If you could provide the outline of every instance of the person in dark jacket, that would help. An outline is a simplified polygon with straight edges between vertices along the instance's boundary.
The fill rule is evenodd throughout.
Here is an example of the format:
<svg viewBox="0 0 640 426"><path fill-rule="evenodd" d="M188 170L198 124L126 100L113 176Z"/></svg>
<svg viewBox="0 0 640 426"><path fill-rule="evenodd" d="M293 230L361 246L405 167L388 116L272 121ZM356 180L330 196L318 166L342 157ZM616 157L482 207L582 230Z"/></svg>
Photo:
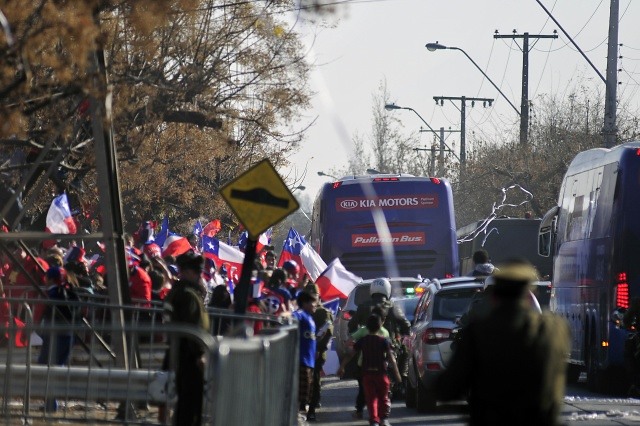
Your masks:
<svg viewBox="0 0 640 426"><path fill-rule="evenodd" d="M570 337L567 323L555 314L535 312L530 303L528 293L529 287L537 278L536 271L527 261L513 260L501 266L494 274L493 307L487 316L470 322L455 349L448 367L436 380L434 388L436 399L444 401L469 397L470 425L556 425L563 402L566 377L566 362L570 347Z"/></svg>
<svg viewBox="0 0 640 426"><path fill-rule="evenodd" d="M200 281L204 266L204 257L190 251L179 256L176 260L180 275L180 280L174 285L164 301L164 309L166 318L172 323L192 326L207 332L209 331L209 319L204 304L205 289ZM204 390L204 353L203 348L191 339L179 338L178 355L176 366L176 390L178 398L172 424L178 426L201 425L202 406ZM164 368L168 369L170 362L166 356Z"/></svg>
<svg viewBox="0 0 640 426"><path fill-rule="evenodd" d="M333 335L333 314L321 304L319 287L315 284L307 284L303 290L317 297L320 301L313 315L313 318L316 325L316 359L312 379L311 394L307 416L307 420L312 421L316 420L315 410L319 407L320 403L321 379L323 368L327 358L327 353L329 344Z"/></svg>
<svg viewBox="0 0 640 426"><path fill-rule="evenodd" d="M472 258L474 265L474 270L468 275L471 276L477 277L488 276L493 273L495 266L490 262L490 257L487 251L483 249L481 249L474 252Z"/></svg>

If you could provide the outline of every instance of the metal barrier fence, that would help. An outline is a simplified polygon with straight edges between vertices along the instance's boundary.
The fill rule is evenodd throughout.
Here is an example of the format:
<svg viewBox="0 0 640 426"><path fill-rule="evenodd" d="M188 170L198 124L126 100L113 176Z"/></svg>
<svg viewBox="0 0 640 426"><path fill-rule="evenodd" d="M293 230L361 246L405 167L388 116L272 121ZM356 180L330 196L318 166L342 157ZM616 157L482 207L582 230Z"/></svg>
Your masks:
<svg viewBox="0 0 640 426"><path fill-rule="evenodd" d="M166 354L175 362L179 338L195 342L203 351L207 366L204 372L205 389L202 417L202 425L294 425L297 418L298 329L296 324L271 316L254 314L241 316L225 310L209 310L211 324L227 324L230 335L218 336L219 328L208 333L190 327L162 323L160 307L120 306L108 305L97 298L87 297L79 303L41 299L0 298L0 302L19 307L26 324L23 328L17 327L13 320L0 325L0 336L4 337L0 351L0 424L37 424L41 422L65 421L87 423L163 425L171 422L159 418L158 406L166 406L170 411L175 405L175 388L171 379L176 365L170 365L169 372L160 371ZM74 340L69 365L56 365L54 356L59 347L54 346L47 358L42 356L41 337L58 343L71 336ZM111 349L112 338L125 331L129 368L124 368ZM125 330L113 329L109 316L122 313L126 319ZM263 327L259 334L252 336L252 325L259 321ZM59 405L55 412L46 409L54 397ZM32 315L42 319L38 324L33 324ZM27 345L16 348L16 339Z"/></svg>

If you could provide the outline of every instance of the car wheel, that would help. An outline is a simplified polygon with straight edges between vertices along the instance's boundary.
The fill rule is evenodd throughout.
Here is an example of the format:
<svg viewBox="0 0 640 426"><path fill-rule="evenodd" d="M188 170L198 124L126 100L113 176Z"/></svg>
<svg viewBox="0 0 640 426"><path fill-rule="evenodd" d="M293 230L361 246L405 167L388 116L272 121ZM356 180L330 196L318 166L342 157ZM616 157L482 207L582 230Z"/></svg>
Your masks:
<svg viewBox="0 0 640 426"><path fill-rule="evenodd" d="M416 408L416 388L413 387L409 379L405 378L406 382L405 387L406 391L405 398L405 406L408 408Z"/></svg>
<svg viewBox="0 0 640 426"><path fill-rule="evenodd" d="M423 384L421 380L417 380L417 387L416 404L418 412L422 413L426 413L435 411L437 405L437 401L434 396L432 392L429 392Z"/></svg>

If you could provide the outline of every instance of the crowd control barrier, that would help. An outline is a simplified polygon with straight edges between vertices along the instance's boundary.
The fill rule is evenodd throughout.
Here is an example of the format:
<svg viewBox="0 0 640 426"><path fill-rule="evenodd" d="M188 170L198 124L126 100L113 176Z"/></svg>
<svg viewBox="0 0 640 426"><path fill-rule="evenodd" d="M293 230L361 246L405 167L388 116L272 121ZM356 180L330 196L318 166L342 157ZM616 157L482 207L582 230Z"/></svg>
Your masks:
<svg viewBox="0 0 640 426"><path fill-rule="evenodd" d="M87 297L78 303L40 299L13 298L0 298L0 302L12 306L11 315L6 323L0 323L0 425L52 423L158 425L171 424L170 418L160 419L158 407L165 406L170 413L176 402L174 375L178 340L190 340L203 350L205 363L202 425L293 425L297 421L298 326L290 320L258 314L238 315L231 311L210 309L211 324L227 324L227 335L221 335L213 327L207 332L188 326L162 323L162 307L124 306L110 305L98 298ZM43 337L57 341L56 336L74 336L69 365L55 365L54 358L38 363ZM116 354L114 346L123 333L126 337L126 365ZM110 315L121 315L125 318L125 328L114 328ZM162 371L163 360L168 353L170 361L169 371ZM258 320L262 325L260 333L252 335L253 325ZM54 398L57 403L57 411L47 409ZM12 316L16 306L21 318Z"/></svg>

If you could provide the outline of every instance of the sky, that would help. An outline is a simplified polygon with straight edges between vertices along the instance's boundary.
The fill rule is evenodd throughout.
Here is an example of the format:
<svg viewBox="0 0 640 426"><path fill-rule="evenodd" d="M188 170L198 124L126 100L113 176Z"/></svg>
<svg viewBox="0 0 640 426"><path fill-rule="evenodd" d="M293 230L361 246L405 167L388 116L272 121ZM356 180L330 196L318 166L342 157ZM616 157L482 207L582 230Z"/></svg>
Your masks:
<svg viewBox="0 0 640 426"><path fill-rule="evenodd" d="M529 56L529 99L535 104L544 93L564 97L573 85L580 83L604 93L605 85L597 74L535 0L342 0L330 20L334 28L319 28L311 24L296 24L308 47L308 61L315 65L310 86L315 93L311 107L301 119L305 121L316 120L298 151L290 157L294 168L285 173L303 178L296 183L307 189L297 192L301 198L314 199L318 191L330 178L318 176L318 172L346 166L352 147L352 136L370 134L374 96L384 80L393 102L400 106L413 108L432 128L460 129L459 102L436 105L433 96L494 98L496 102L489 108L467 106L467 146L472 149L475 137L489 137L518 125L519 117L509 104L462 52L454 50L427 51L424 44L434 42L463 49L484 71L518 110L520 105L522 65L521 40L493 39L496 30L503 35L519 34L550 35L557 29L558 39L530 40L532 47ZM610 0L540 0L585 53L602 75L606 77L606 61ZM619 40L620 46L618 100L637 106L640 101L640 0L620 0ZM417 115L407 109L388 112L399 118L409 134L425 127ZM433 140L431 133L421 132L419 147L430 146ZM455 149L459 150L459 136L452 132L446 142Z"/></svg>

